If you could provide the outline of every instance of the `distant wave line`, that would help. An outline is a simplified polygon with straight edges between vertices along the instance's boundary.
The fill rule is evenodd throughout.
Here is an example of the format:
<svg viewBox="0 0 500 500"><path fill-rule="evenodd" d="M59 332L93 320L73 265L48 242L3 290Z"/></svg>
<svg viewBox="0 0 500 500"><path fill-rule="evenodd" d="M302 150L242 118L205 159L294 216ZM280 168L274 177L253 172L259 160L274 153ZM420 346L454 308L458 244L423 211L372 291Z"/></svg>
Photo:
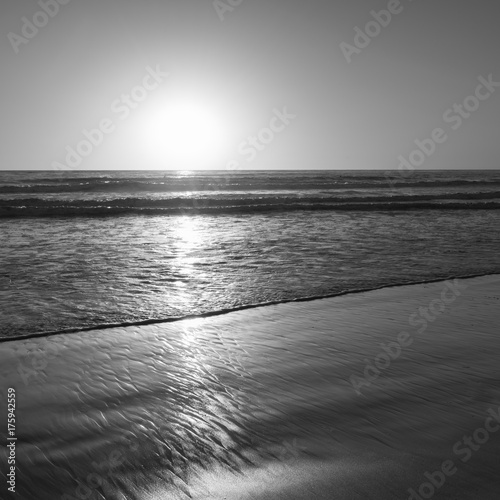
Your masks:
<svg viewBox="0 0 500 500"><path fill-rule="evenodd" d="M146 215L176 215L205 214L209 215L226 214L246 214L303 211L382 211L435 210L500 210L500 199L490 196L474 198L465 197L461 200L444 196L418 200L409 198L372 200L361 198L357 200L333 200L326 198L285 199L281 198L232 200L197 199L153 200L129 199L102 201L83 200L75 201L31 200L0 200L0 218L27 217L45 217L64 216L68 217L89 216L115 216L131 214Z"/></svg>
<svg viewBox="0 0 500 500"><path fill-rule="evenodd" d="M142 192L148 193L155 192L183 192L244 191L248 192L257 191L295 191L318 190L373 189L433 188L439 187L478 186L500 186L500 180L423 180L410 182L400 181L389 184L386 180L379 178L374 182L366 182L365 178L350 183L344 179L286 178L247 178L243 179L234 177L222 181L218 178L207 177L205 178L194 178L188 181L184 179L167 180L157 179L105 179L74 179L57 182L48 179L43 182L17 184L9 183L0 185L0 194L73 193L96 193L103 192L107 193Z"/></svg>

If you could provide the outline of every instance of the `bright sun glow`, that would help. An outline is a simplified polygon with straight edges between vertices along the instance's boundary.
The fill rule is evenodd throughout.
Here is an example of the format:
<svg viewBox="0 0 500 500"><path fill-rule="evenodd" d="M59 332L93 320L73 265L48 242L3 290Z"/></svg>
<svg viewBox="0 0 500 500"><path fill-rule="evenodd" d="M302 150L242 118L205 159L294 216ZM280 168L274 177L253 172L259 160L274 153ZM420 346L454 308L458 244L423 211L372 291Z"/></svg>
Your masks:
<svg viewBox="0 0 500 500"><path fill-rule="evenodd" d="M215 109L205 102L197 100L187 96L169 96L162 102L156 101L142 116L139 126L142 147L149 159L161 164L166 168L180 170L214 168L214 164L220 164L224 159L226 148L227 136L223 121Z"/></svg>

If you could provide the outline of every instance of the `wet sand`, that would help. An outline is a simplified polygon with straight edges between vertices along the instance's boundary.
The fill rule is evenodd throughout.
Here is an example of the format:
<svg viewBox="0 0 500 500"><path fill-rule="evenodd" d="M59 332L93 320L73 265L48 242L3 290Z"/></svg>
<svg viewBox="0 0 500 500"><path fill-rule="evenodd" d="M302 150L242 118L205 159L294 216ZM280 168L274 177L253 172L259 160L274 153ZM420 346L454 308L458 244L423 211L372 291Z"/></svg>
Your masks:
<svg viewBox="0 0 500 500"><path fill-rule="evenodd" d="M146 326L117 328L0 343L1 412L6 415L7 387L16 390L16 499L139 499L404 499L409 498L498 499L500 494L498 459L500 448L500 276L490 276L456 281L396 287L307 302L282 304L234 312L218 316Z"/></svg>

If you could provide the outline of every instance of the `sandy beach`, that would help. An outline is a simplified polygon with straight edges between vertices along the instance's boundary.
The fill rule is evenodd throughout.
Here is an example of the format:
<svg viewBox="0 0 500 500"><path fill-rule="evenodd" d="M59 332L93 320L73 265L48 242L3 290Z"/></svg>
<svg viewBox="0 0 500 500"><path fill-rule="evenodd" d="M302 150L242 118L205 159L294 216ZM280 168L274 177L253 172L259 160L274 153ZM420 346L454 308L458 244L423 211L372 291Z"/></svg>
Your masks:
<svg viewBox="0 0 500 500"><path fill-rule="evenodd" d="M6 414L7 389L16 389L16 498L26 500L126 499L149 500L172 499L417 499L499 499L500 487L498 460L500 449L500 338L500 276L492 276L389 288L313 301L281 304L202 318L145 326L107 329L0 343L0 378L2 382L2 414Z"/></svg>

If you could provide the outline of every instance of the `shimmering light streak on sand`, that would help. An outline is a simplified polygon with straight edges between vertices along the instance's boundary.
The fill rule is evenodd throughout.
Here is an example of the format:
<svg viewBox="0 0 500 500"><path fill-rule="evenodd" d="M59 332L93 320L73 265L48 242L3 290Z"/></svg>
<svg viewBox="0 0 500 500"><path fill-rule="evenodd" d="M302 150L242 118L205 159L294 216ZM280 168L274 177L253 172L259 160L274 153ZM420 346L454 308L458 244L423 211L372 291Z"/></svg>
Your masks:
<svg viewBox="0 0 500 500"><path fill-rule="evenodd" d="M399 331L408 327L409 315L441 294L442 283L400 287L309 302L282 304L194 320L87 332L4 343L0 351L0 378L6 386L23 388L18 410L23 417L23 439L18 450L20 500L55 500L65 493L76 498L75 489L96 471L92 462L109 464L112 452L121 452L123 459L112 470L107 486L97 491L103 498L199 500L284 500L313 498L342 500L404 498L407 487L421 482L422 473L449 454L458 437L473 432L483 421L488 408L498 407L498 354L499 290L497 277L468 279L469 287L426 332L416 335L411 347L360 398L349 385L349 376L380 352L380 344L392 341ZM479 453L450 480L451 498L498 499L498 440L492 439ZM61 354L50 358L28 385L23 385L16 368L30 352L39 352L40 360L55 341ZM487 495L486 486L496 487L495 495Z"/></svg>
<svg viewBox="0 0 500 500"><path fill-rule="evenodd" d="M187 320L182 326L180 335L181 335L180 339L185 348L187 354L186 359L186 367L191 370L193 375L198 377L199 380L202 381L204 373L207 369L210 363L204 363L208 353L199 342L200 331L200 327L202 323L203 319L194 319L192 320Z"/></svg>

